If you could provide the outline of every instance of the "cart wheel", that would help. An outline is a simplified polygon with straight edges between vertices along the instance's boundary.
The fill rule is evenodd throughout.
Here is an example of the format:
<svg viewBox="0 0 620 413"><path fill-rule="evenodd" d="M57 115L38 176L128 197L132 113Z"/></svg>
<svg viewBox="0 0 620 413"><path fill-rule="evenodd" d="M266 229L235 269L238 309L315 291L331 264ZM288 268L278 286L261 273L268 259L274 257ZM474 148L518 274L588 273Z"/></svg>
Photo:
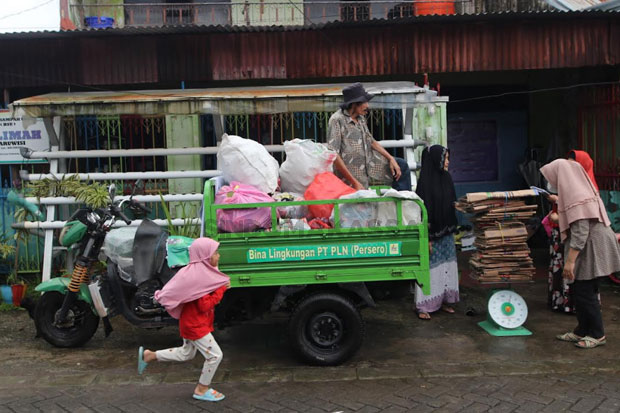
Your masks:
<svg viewBox="0 0 620 413"><path fill-rule="evenodd" d="M327 366L338 365L352 357L362 345L365 331L364 324L360 313L351 300L341 294L324 292L311 295L304 298L299 302L291 317L289 327L289 338L294 349L303 360L311 364Z"/></svg>

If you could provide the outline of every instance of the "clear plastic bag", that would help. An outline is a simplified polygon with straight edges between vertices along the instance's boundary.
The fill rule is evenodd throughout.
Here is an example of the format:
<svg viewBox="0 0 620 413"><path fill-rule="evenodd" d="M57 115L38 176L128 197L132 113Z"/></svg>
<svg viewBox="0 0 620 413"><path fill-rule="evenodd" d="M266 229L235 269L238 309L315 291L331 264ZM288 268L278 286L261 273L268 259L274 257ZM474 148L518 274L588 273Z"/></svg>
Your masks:
<svg viewBox="0 0 620 413"><path fill-rule="evenodd" d="M422 221L421 210L419 205L413 200L422 200L415 192L409 191L398 191L394 189L390 189L383 194L383 197L391 197L403 199L402 204L402 209L403 225L419 225ZM377 226L393 226L397 225L396 202L380 202L378 207L377 216Z"/></svg>
<svg viewBox="0 0 620 413"><path fill-rule="evenodd" d="M134 273L133 262L133 257L132 253L135 235L138 227L123 227L112 230L107 234L103 244L102 251L108 259L109 259L119 267L119 274L120 278L127 282L132 282Z"/></svg>
<svg viewBox="0 0 620 413"><path fill-rule="evenodd" d="M282 206L278 206L277 209L279 217L283 218L296 219L302 219L308 217L308 210L307 206L303 205L287 205L287 201L304 201L303 195L294 193L275 193L272 197L275 201L282 202Z"/></svg>
<svg viewBox="0 0 620 413"><path fill-rule="evenodd" d="M397 226L397 210L396 202L392 201L387 201L383 202L365 202L346 204L340 204L340 224L342 228L363 228L393 226ZM402 198L402 225L416 225L422 223L421 211L420 206L413 200L420 200L419 196L415 193L410 191L399 191L390 189L381 196L383 197ZM341 199L379 198L375 191L371 190L362 190L355 193L342 196ZM334 218L332 212L331 221L332 223Z"/></svg>
<svg viewBox="0 0 620 413"><path fill-rule="evenodd" d="M289 219L285 218L279 220L278 227L278 231L307 231L312 229L308 224L307 219Z"/></svg>
<svg viewBox="0 0 620 413"><path fill-rule="evenodd" d="M135 235L138 227L121 227L123 228L112 229L106 236L102 249L108 258L119 265L119 258L132 259L132 252Z"/></svg>
<svg viewBox="0 0 620 413"><path fill-rule="evenodd" d="M378 203L374 202L362 202L358 203L354 203L340 204L339 208L340 212L340 226L343 228L367 228L377 226L377 215ZM375 191L371 190L361 190L351 194L345 195L339 198L342 199L378 198L379 197ZM333 212L330 220L333 224L334 216Z"/></svg>

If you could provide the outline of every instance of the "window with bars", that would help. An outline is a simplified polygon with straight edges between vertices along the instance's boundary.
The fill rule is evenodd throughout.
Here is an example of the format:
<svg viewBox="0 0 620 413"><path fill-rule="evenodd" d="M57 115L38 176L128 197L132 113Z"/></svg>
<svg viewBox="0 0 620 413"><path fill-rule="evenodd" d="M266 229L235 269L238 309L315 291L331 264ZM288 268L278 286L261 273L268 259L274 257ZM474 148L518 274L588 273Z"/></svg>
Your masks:
<svg viewBox="0 0 620 413"><path fill-rule="evenodd" d="M347 1L340 4L340 17L342 22L365 21L370 20L371 16L370 13L370 2L366 1L354 2Z"/></svg>
<svg viewBox="0 0 620 413"><path fill-rule="evenodd" d="M163 21L165 25L176 25L191 24L195 23L194 16L195 10L193 5L189 5L186 3L193 3L193 0L166 0L165 3L170 4L165 6L164 11Z"/></svg>
<svg viewBox="0 0 620 413"><path fill-rule="evenodd" d="M78 116L63 119L63 124L67 149L72 150L166 148L165 117L146 117L127 115L125 116ZM114 157L71 159L66 166L69 173L112 172L166 171L166 157L158 156L146 156L144 157L126 157L122 158ZM156 194L167 191L167 180L150 180L145 183L144 192L148 194ZM119 182L124 193L130 193L133 187L133 181Z"/></svg>
<svg viewBox="0 0 620 413"><path fill-rule="evenodd" d="M225 116L225 133L236 135L257 141L264 145L281 144L287 140L296 138L313 140L317 142L325 143L327 134L328 121L333 112L298 112L294 113L283 113L268 115L233 115ZM403 138L403 125L402 110L371 109L367 117L368 128L376 140L397 140ZM211 115L204 115L201 121L203 132L212 133L211 137L205 136L205 145L212 141L214 146L217 141L212 128ZM396 156L402 156L402 149L389 149ZM281 154L273 153L274 157L282 162ZM211 165L215 165L215 159L206 161Z"/></svg>
<svg viewBox="0 0 620 413"><path fill-rule="evenodd" d="M407 2L405 3L401 3L396 5L389 10L387 15L387 19L396 19L410 17L414 16L414 7L412 2Z"/></svg>

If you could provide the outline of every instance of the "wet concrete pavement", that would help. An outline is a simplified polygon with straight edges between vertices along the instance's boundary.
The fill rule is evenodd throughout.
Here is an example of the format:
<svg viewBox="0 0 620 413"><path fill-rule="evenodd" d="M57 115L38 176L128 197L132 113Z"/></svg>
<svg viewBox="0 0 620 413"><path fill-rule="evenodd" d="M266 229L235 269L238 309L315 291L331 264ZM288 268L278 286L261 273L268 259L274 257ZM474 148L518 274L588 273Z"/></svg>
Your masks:
<svg viewBox="0 0 620 413"><path fill-rule="evenodd" d="M330 368L304 367L291 353L286 340L286 317L278 315L215 332L215 336L224 352L224 359L216 377L217 382L274 382L382 379L454 376L472 376L562 373L568 371L595 372L620 372L620 362L616 349L620 334L617 320L620 316L620 287L605 284L601 290L605 328L609 338L606 346L591 350L581 350L553 339L556 334L571 330L576 322L574 316L550 312L546 307L546 284L541 280L535 284L514 287L527 301L530 313L526 326L534 333L528 337L492 337L477 326L477 322L485 319L484 314L473 317L465 316L465 309L472 306L482 312L485 302L485 291L465 286L456 314L436 313L431 321L418 320L412 310L412 297L378 302L378 307L363 310L367 331L364 345L355 357L341 366ZM82 349L56 349L41 339L34 339L35 327L25 311L0 313L0 343L3 353L0 363L0 388L34 381L44 386L47 382L82 383L182 383L195 381L202 363L200 356L189 364L163 363L149 366L149 375L143 379L135 374L135 358L137 347L142 344L149 348L156 349L179 345L177 329L146 330L135 328L119 317L112 320L115 330L109 338L104 338L102 327Z"/></svg>
<svg viewBox="0 0 620 413"><path fill-rule="evenodd" d="M272 412L334 413L411 412L419 413L430 412L559 412L563 411L608 413L620 411L620 376L608 374L591 375L544 375L462 378L430 378L366 380L300 383L296 382L278 383L220 383L216 388L226 394L226 399L216 404L191 399L192 384L184 384L68 386L41 387L14 389L1 389L0 394L0 412L118 412L219 412L249 413Z"/></svg>

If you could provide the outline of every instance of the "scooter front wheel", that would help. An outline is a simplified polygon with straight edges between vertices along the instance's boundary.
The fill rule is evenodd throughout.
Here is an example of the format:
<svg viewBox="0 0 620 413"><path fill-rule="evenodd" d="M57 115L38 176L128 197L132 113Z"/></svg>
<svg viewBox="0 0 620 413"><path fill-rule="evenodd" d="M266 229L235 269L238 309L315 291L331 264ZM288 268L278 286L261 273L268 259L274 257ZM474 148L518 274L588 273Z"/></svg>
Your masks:
<svg viewBox="0 0 620 413"><path fill-rule="evenodd" d="M77 299L71 306L63 324L56 323L56 315L62 306L65 296L58 292L52 292L47 292L42 296L37 304L34 317L38 332L49 343L57 347L78 347L88 342L97 330L99 322L99 317L94 314L88 303Z"/></svg>

